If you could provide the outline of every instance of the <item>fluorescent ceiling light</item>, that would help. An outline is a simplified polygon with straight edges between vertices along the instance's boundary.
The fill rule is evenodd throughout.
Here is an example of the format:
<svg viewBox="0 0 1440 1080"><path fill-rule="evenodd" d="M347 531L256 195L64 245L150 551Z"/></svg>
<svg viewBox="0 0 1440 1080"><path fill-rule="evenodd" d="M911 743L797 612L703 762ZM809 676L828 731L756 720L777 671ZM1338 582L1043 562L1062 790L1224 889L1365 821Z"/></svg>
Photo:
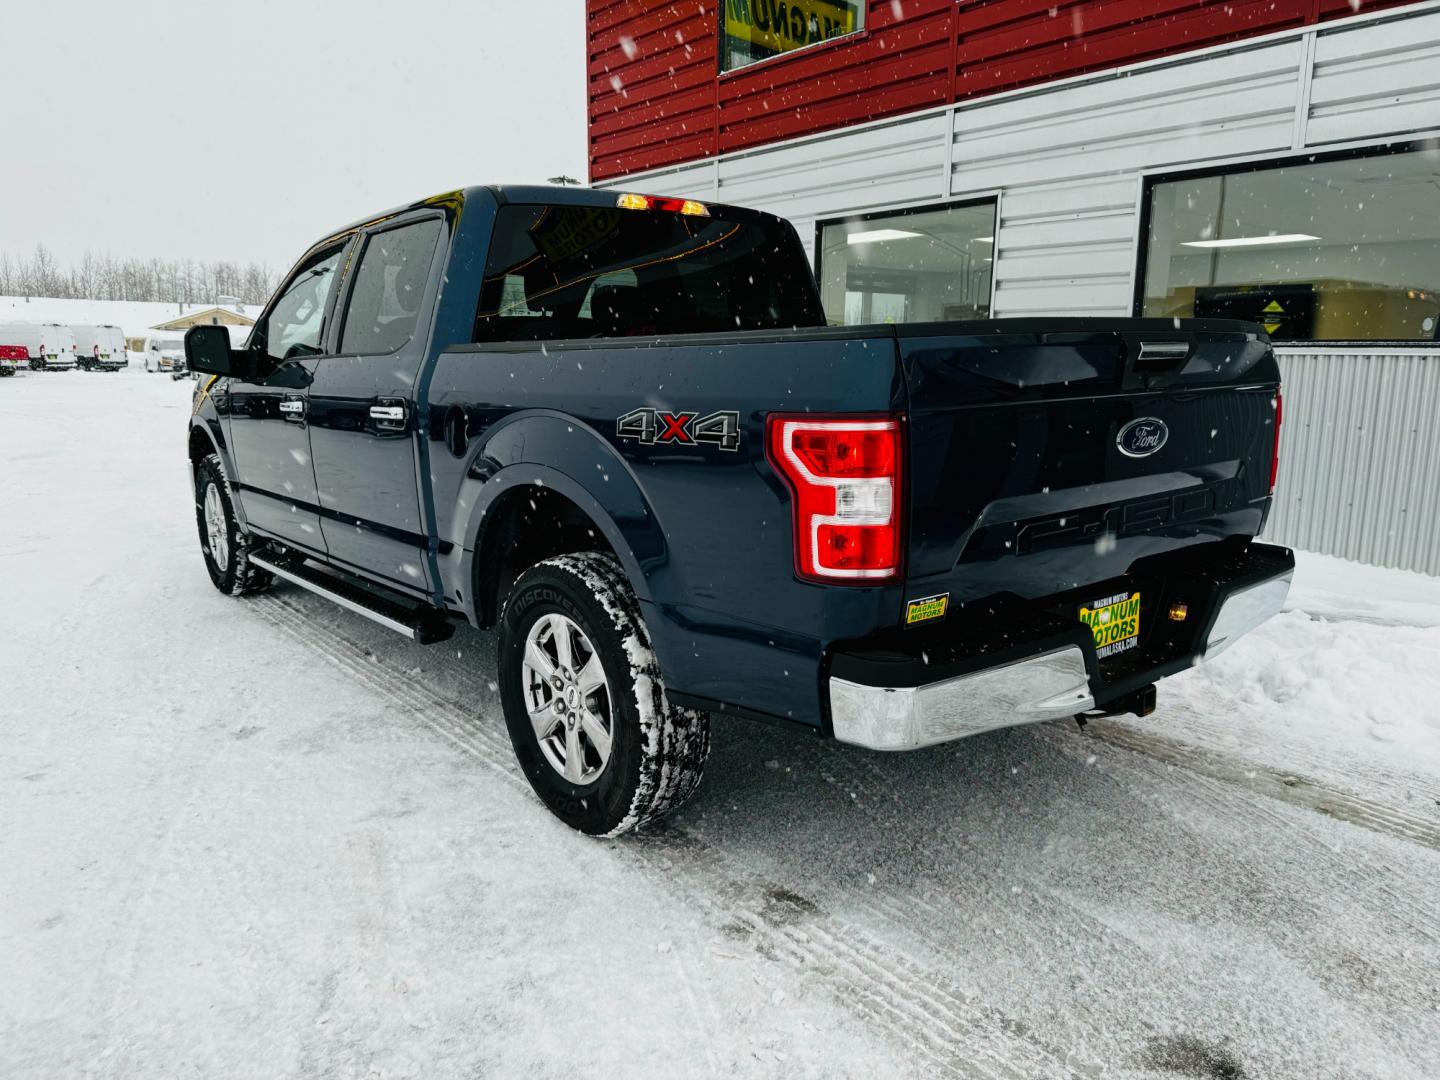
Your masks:
<svg viewBox="0 0 1440 1080"><path fill-rule="evenodd" d="M881 242L921 236L921 233L894 229L879 229L868 231L852 233L847 235L847 245L854 245L872 242Z"/></svg>
<svg viewBox="0 0 1440 1080"><path fill-rule="evenodd" d="M1182 242L1182 246L1210 249L1261 246L1318 241L1320 237L1308 234L1275 234L1260 236Z"/></svg>

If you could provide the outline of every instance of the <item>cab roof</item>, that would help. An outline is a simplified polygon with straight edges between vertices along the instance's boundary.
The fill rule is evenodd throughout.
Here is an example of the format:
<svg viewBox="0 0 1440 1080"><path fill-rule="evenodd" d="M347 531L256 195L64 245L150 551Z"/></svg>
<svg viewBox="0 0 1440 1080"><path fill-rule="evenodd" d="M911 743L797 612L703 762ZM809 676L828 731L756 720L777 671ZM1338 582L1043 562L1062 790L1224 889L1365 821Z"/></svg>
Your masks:
<svg viewBox="0 0 1440 1080"><path fill-rule="evenodd" d="M372 227L409 212L434 207L466 202L474 198L487 196L501 206L512 203L603 208L615 208L620 194L637 190L632 188L599 189L581 186L535 185L475 185L424 198L357 221L327 234L312 247L332 241L360 229ZM775 222L782 220L774 215L742 207L700 200L714 216L734 221ZM664 196L669 193L639 190L639 194Z"/></svg>

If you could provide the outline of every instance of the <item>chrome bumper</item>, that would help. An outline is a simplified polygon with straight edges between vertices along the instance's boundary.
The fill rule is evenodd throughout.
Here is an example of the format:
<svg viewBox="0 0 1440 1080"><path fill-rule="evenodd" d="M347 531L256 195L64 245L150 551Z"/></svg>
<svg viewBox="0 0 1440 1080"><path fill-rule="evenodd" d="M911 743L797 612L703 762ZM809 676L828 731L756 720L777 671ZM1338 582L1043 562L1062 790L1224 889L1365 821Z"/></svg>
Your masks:
<svg viewBox="0 0 1440 1080"><path fill-rule="evenodd" d="M1203 659L1212 659L1239 638L1281 611L1288 594L1293 576L1293 571L1234 592L1227 596L1207 638Z"/></svg>
<svg viewBox="0 0 1440 1080"><path fill-rule="evenodd" d="M1095 707L1084 652L1073 644L1039 655L958 677L913 687L868 686L833 676L828 683L833 734L838 741L875 750L912 750L1002 728L1071 717ZM1204 646L1203 659L1209 660L1282 609L1294 574L1288 573L1230 593L1223 602Z"/></svg>
<svg viewBox="0 0 1440 1080"><path fill-rule="evenodd" d="M836 740L877 750L910 750L1000 728L1073 716L1093 707L1084 654L1072 645L1034 657L944 681L908 688L867 686L832 677L829 683L832 727Z"/></svg>

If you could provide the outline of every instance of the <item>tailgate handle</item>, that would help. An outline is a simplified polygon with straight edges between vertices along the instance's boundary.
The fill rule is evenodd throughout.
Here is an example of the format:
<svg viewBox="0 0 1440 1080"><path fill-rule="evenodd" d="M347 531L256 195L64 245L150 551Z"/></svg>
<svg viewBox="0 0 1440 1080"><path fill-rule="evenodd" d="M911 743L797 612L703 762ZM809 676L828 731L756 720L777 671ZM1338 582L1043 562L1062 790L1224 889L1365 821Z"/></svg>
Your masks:
<svg viewBox="0 0 1440 1080"><path fill-rule="evenodd" d="M1139 370L1163 370L1178 366L1188 358L1191 347L1190 341L1140 341L1135 368Z"/></svg>

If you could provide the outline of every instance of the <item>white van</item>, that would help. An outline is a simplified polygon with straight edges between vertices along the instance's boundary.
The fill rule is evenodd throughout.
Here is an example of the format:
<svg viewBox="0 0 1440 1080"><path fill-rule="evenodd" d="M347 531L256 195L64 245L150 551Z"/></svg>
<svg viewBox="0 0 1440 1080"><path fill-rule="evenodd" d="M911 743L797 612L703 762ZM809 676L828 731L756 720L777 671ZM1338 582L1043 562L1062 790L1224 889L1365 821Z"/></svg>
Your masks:
<svg viewBox="0 0 1440 1080"><path fill-rule="evenodd" d="M152 372L183 373L186 369L183 338L172 334L146 336L144 345L145 371Z"/></svg>
<svg viewBox="0 0 1440 1080"><path fill-rule="evenodd" d="M109 324L97 325L72 325L76 343L77 364L82 370L115 371L129 364L124 333L119 327Z"/></svg>
<svg viewBox="0 0 1440 1080"><path fill-rule="evenodd" d="M19 346L26 348L28 368L33 371L73 369L76 363L74 335L68 325L53 323L17 323L0 323L0 345Z"/></svg>

